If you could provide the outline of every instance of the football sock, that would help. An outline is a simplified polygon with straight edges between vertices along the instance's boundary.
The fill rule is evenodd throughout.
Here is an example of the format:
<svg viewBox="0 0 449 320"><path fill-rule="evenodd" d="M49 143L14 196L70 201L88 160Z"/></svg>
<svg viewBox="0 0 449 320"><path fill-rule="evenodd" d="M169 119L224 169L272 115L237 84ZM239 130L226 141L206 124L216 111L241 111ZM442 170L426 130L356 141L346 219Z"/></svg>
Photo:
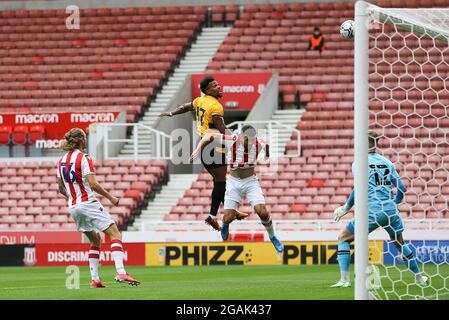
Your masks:
<svg viewBox="0 0 449 320"><path fill-rule="evenodd" d="M99 259L100 249L99 247L91 246L89 251L88 258L90 271L91 275L91 279L94 280L99 281L98 266L99 268Z"/></svg>
<svg viewBox="0 0 449 320"><path fill-rule="evenodd" d="M120 240L113 240L112 239L111 244L112 257L114 261L116 267L117 273L122 274L126 274L126 273L123 262L124 258L124 255L122 243Z"/></svg>
<svg viewBox="0 0 449 320"><path fill-rule="evenodd" d="M266 219L261 221L266 230L268 234L270 239L274 237L274 230L271 218L269 215L270 214L266 214L268 215Z"/></svg>
<svg viewBox="0 0 449 320"><path fill-rule="evenodd" d="M413 253L410 248L407 244L403 244L402 247L402 255L408 267L413 273L418 274L419 272L419 268L416 259L413 254Z"/></svg>
<svg viewBox="0 0 449 320"><path fill-rule="evenodd" d="M210 211L210 215L213 217L216 217L219 208L221 203L224 202L224 199L226 187L226 182L220 182L214 181L214 186L212 192L212 199Z"/></svg>
<svg viewBox="0 0 449 320"><path fill-rule="evenodd" d="M351 257L350 252L350 243L346 241L338 241L338 249L337 254L338 258L338 262L341 274L341 280L344 281L349 281L349 269Z"/></svg>

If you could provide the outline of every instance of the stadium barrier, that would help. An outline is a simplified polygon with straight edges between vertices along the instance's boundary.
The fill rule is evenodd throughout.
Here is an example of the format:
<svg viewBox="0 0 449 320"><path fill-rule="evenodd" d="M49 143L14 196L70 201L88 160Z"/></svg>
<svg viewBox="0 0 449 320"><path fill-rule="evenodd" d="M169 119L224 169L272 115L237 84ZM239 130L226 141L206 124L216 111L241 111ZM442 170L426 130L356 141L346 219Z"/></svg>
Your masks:
<svg viewBox="0 0 449 320"><path fill-rule="evenodd" d="M318 265L337 264L337 252L338 246L336 241L284 241L284 255L278 255L270 242L189 242L181 243L177 242L165 243L125 243L125 264L133 266L190 266L223 265ZM65 266L72 265L87 266L89 246L87 243L46 243L43 236L37 243L8 244L4 242L0 246L0 266ZM419 264L439 265L445 263L449 263L449 240L413 240L408 242L412 250L416 255ZM402 259L391 241L381 240L370 240L369 247L369 263L375 265L386 265L403 264ZM100 253L100 261L103 266L114 266L109 246L106 241L102 246ZM351 244L351 263L353 263L354 248Z"/></svg>
<svg viewBox="0 0 449 320"><path fill-rule="evenodd" d="M301 153L301 135L299 130L294 127L293 128L289 126L278 121L272 120L246 120L244 121L236 121L229 124L226 126L229 128L241 130L242 126L246 125L250 125L257 129L258 138L259 137L265 140L270 146L270 158L281 158L279 157L287 158L300 157ZM296 151L290 153L284 154L282 145L280 145L279 132L283 129L288 129L295 133L291 141L296 141ZM273 150L278 150L278 152L273 152Z"/></svg>
<svg viewBox="0 0 449 320"><path fill-rule="evenodd" d="M87 112L81 111L79 112L57 112L37 113L33 112L27 113L0 114L0 124L13 127L18 126L25 126L30 128L36 125L40 125L44 127L45 135L45 139L52 140L58 140L63 139L65 133L73 127L78 127L84 130L86 130L91 123L113 123L119 116L120 112L116 111L106 112L99 112L95 111Z"/></svg>
<svg viewBox="0 0 449 320"><path fill-rule="evenodd" d="M279 264L292 265L306 265L337 264L337 251L338 247L337 242L284 242L284 255L277 254L270 242L265 242L203 243L158 243L146 244L146 266L183 266L206 265L275 265ZM377 248L370 251L370 261L375 264L383 262L383 241L375 241L371 243L371 248Z"/></svg>
<svg viewBox="0 0 449 320"><path fill-rule="evenodd" d="M23 266L26 253L29 253L30 248L32 251L34 248L28 246L30 245L19 244L21 245L0 245L0 266Z"/></svg>
<svg viewBox="0 0 449 320"><path fill-rule="evenodd" d="M64 231L47 231L49 232L41 231L0 231L0 245L31 245L43 243L50 244L70 244L75 243L79 244L88 242L84 235L78 232Z"/></svg>
<svg viewBox="0 0 449 320"><path fill-rule="evenodd" d="M99 143L103 148L103 153L96 154L96 160L116 160L125 159L122 157L118 157L117 155L123 145L128 142L132 142L134 153L129 157L136 161L141 159L148 160L157 160L166 159L168 160L172 158L172 140L170 135L139 123L98 123L96 132L97 136L95 139L98 147ZM139 155L139 131L148 132L152 135L153 147L151 154L145 154L145 156ZM131 127L134 133L134 138L127 138L120 133L117 137L116 130L126 133L126 129Z"/></svg>
<svg viewBox="0 0 449 320"><path fill-rule="evenodd" d="M88 266L88 255L89 247L85 244L38 244L33 248L35 249L34 260L27 260L26 263L29 266L60 266L75 265ZM129 243L124 246L124 260L126 265L133 266L143 266L145 263L145 244L141 243ZM103 244L100 251L100 257L101 265L110 266L114 265L109 245Z"/></svg>

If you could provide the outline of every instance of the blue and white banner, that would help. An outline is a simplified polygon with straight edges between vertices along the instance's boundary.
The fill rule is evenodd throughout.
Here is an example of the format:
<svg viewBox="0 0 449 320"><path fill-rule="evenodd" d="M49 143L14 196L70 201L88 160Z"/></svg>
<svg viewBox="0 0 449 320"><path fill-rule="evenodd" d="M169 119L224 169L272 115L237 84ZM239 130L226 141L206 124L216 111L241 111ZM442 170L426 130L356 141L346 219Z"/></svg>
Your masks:
<svg viewBox="0 0 449 320"><path fill-rule="evenodd" d="M441 263L449 264L449 240L426 240L422 241L406 241L409 245L411 249L416 257L419 264L443 264ZM403 263L402 258L394 245L392 241L384 241L384 264L388 264Z"/></svg>

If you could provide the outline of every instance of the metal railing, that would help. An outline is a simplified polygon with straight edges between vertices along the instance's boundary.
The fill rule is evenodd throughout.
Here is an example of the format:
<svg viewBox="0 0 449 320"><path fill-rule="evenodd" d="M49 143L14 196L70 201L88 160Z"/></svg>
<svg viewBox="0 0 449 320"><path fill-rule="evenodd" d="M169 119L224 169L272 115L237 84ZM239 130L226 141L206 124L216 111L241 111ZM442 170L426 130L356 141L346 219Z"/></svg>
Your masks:
<svg viewBox="0 0 449 320"><path fill-rule="evenodd" d="M338 222L328 219L310 220L304 219L302 220L273 220L273 225L277 231L300 232L323 232L327 231L336 232L340 232L347 223L349 219L344 219ZM148 232L149 231L207 231L211 228L203 223L204 221L190 220L185 221L140 221L136 226L142 231ZM412 231L434 232L441 231L447 233L449 230L449 219L404 219L405 230ZM232 232L236 234L241 233L265 232L264 228L261 224L259 219L255 220L243 220L232 225ZM386 236L386 234L380 228L373 232L376 238ZM447 239L447 234L442 238ZM440 234L435 237L440 237Z"/></svg>
<svg viewBox="0 0 449 320"><path fill-rule="evenodd" d="M164 159L168 160L172 158L172 139L170 135L139 123L103 123L98 125L105 126L105 130L103 144L104 159L110 160L127 159L132 159L136 161L139 159L153 160L154 159ZM139 150L139 132L144 131L151 132L151 148L150 153L144 153ZM117 155L126 143L131 143L133 147L133 153L129 155L122 154L119 158ZM113 127L118 127L125 128L124 137L120 137L118 138L110 136ZM126 138L126 128L133 127L133 138ZM119 148L111 148L110 143L120 144ZM110 155L110 151L114 151L114 155ZM116 132L115 135L121 135Z"/></svg>
<svg viewBox="0 0 449 320"><path fill-rule="evenodd" d="M241 130L242 126L248 124L253 125L258 131L258 135L262 137L264 134L260 135L260 130L267 130L265 135L267 142L270 146L272 151L276 146L279 146L279 137L278 133L281 128L290 130L292 133L296 131L296 140L297 152L288 154L284 152L287 144L290 139L288 139L283 146L284 149L282 154L277 154L269 155L274 158L277 157L299 157L301 154L301 138L300 131L296 127L287 125L282 123L278 121L270 120L255 120L253 121L235 121L227 125L228 128L233 128L235 127L239 130Z"/></svg>

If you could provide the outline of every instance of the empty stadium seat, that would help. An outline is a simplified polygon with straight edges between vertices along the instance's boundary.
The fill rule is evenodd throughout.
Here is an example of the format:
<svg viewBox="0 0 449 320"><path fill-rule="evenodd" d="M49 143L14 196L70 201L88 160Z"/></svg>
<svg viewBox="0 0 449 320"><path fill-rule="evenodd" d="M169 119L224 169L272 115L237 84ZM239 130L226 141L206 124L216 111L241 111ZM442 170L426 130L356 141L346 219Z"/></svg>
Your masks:
<svg viewBox="0 0 449 320"><path fill-rule="evenodd" d="M0 56L0 83L8 85L1 88L4 99L0 99L0 107L20 111L25 104L29 113L44 107L57 112L69 106L79 109L84 106L92 110L101 110L101 106L115 107L120 111L128 112L127 119L132 121L140 113L148 97L152 97L189 42L194 33L205 19L204 8L199 11L193 7L185 7L172 14L172 8L161 7L156 10L152 8L127 8L83 9L82 12L96 12L84 18L82 31L74 32L65 28L62 18L50 15L63 13L63 10L22 10L26 15L30 12L46 12L42 17L19 17L13 14L2 24ZM40 126L31 126L29 139L31 143L42 138L45 133ZM9 144L8 129L0 128L0 144ZM23 128L14 134L14 141L22 145L25 141ZM236 14L234 7L229 7L230 12ZM113 79L112 83L106 84L108 79ZM140 16L139 11L148 13ZM159 41L155 42L154 37L159 37Z"/></svg>
<svg viewBox="0 0 449 320"><path fill-rule="evenodd" d="M57 186L53 170L56 163L48 162L0 162L0 180L4 179L0 187L0 227L8 225L15 229L29 228L35 230L41 229L46 230L55 230L59 229L72 230L77 230L67 210L67 200L57 192ZM119 207L113 207L110 211L121 226L125 222L124 218L129 219L132 211L144 200L144 196L152 191L153 180L141 179L136 175L135 180L132 184L132 189L130 182L119 182L109 188L111 193L121 197ZM112 173L111 168L118 168L117 161L111 162L105 161L96 163L97 174L107 175ZM160 160L155 182L158 183L159 175L166 174L167 164ZM147 167L151 165L151 161L142 161L137 164L133 163L133 168L141 168L140 172L144 172ZM118 177L117 181L121 181L127 177L126 170L115 170L122 173L113 176ZM100 201L109 207L110 203L104 198ZM49 170L51 170L51 179L48 179ZM52 185L56 189L50 190Z"/></svg>
<svg viewBox="0 0 449 320"><path fill-rule="evenodd" d="M12 141L11 140L12 127L8 126L0 126L0 144L8 144Z"/></svg>

